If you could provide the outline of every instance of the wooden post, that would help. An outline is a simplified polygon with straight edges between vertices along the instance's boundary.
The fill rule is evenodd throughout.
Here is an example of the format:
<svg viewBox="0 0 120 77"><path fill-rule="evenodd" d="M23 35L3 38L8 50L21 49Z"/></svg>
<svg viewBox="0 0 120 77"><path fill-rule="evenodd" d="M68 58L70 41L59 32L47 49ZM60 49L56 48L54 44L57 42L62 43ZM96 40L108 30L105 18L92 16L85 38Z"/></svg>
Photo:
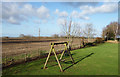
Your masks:
<svg viewBox="0 0 120 77"><path fill-rule="evenodd" d="M73 65L75 63L73 58L69 50L68 51L68 52L72 61Z"/></svg>
<svg viewBox="0 0 120 77"><path fill-rule="evenodd" d="M55 55L57 61L60 68L61 72L63 72L62 68L58 59L54 49L53 50L53 51Z"/></svg>
<svg viewBox="0 0 120 77"><path fill-rule="evenodd" d="M67 45L65 43L65 48L61 55L60 60L61 60L63 55L67 48L66 49Z"/></svg>
<svg viewBox="0 0 120 77"><path fill-rule="evenodd" d="M73 58L70 52L71 48L70 50L69 42L67 46L69 47L67 47L67 51L71 59L73 64L75 63Z"/></svg>
<svg viewBox="0 0 120 77"><path fill-rule="evenodd" d="M47 58L43 69L45 69L47 63L51 53L53 49L53 45L52 45Z"/></svg>

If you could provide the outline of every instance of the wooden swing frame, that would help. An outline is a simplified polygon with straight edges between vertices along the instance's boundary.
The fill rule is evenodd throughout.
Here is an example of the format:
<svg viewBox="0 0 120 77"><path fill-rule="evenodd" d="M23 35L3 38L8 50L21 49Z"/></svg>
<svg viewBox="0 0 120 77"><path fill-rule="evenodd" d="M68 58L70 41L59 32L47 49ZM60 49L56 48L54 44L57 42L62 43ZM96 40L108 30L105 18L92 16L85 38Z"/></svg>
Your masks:
<svg viewBox="0 0 120 77"><path fill-rule="evenodd" d="M53 51L53 52L58 63L59 68L60 66L60 71L63 72L62 66L61 66L60 62L66 50L70 56L70 57L72 61L72 63L75 63L73 58L68 47L69 47L69 43L67 42L62 42L60 43L51 43L51 48L49 52L48 56L44 65L43 69L45 69L49 58L52 51ZM55 45L61 45L59 44L64 44L65 46L64 50L61 55L60 59L58 59L58 58L55 51L54 46Z"/></svg>

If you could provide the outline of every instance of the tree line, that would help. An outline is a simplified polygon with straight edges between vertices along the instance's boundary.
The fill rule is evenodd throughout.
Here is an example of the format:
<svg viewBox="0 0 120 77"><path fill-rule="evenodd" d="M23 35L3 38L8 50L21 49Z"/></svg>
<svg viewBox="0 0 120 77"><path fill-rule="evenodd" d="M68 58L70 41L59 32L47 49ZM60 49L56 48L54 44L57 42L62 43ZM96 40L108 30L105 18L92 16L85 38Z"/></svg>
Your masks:
<svg viewBox="0 0 120 77"><path fill-rule="evenodd" d="M102 35L102 39L103 37L106 41L109 40L118 40L116 39L120 38L120 24L117 23L119 22L111 22L111 23L107 25L107 26L103 28Z"/></svg>
<svg viewBox="0 0 120 77"><path fill-rule="evenodd" d="M91 38L95 38L93 37L99 33L95 31L97 30L94 28L92 23L89 23L85 25L83 29L82 29L78 23L72 21L72 19L68 20L66 19L65 18L64 23L61 24L62 28L61 26L61 31L64 35L66 37L70 40L70 38L72 42L73 39L71 38L78 37L83 37L88 39L88 43L89 42ZM117 23L119 22L114 21L116 22L109 22L111 23L105 26L107 27L104 27L101 34L102 34L101 37L102 38L107 41L108 40L118 40L120 37L120 24ZM61 37L57 34L55 34L55 35L52 36L55 37L53 36L57 37Z"/></svg>

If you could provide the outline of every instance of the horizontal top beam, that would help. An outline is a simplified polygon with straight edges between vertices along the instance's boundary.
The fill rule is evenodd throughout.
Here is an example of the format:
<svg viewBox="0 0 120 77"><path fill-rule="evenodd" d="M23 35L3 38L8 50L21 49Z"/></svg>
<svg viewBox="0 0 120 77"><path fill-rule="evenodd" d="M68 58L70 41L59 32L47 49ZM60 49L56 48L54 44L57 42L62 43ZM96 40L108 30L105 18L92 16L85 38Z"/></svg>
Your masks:
<svg viewBox="0 0 120 77"><path fill-rule="evenodd" d="M68 44L68 42L62 42L58 43L51 43L51 45L55 44L54 45L64 44Z"/></svg>

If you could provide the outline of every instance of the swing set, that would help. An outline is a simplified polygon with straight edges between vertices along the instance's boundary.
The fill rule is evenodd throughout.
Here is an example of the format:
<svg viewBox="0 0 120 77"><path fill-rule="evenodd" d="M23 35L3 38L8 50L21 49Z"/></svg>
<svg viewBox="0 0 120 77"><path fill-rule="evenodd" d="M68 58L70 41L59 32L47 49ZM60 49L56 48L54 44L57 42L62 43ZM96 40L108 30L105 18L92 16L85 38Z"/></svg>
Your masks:
<svg viewBox="0 0 120 77"><path fill-rule="evenodd" d="M70 52L70 50L69 43L67 42L62 42L60 43L51 43L51 48L49 52L48 56L44 65L43 69L45 69L49 58L52 51L53 51L53 52L58 63L59 68L60 66L60 71L63 72L62 65L61 67L60 61L62 61L62 58L65 52L69 52L68 53L72 61L72 63L75 63L73 58ZM59 44L64 44L65 46L65 47L61 54L60 59L58 59L58 58L55 51L54 46L57 45L61 45Z"/></svg>

